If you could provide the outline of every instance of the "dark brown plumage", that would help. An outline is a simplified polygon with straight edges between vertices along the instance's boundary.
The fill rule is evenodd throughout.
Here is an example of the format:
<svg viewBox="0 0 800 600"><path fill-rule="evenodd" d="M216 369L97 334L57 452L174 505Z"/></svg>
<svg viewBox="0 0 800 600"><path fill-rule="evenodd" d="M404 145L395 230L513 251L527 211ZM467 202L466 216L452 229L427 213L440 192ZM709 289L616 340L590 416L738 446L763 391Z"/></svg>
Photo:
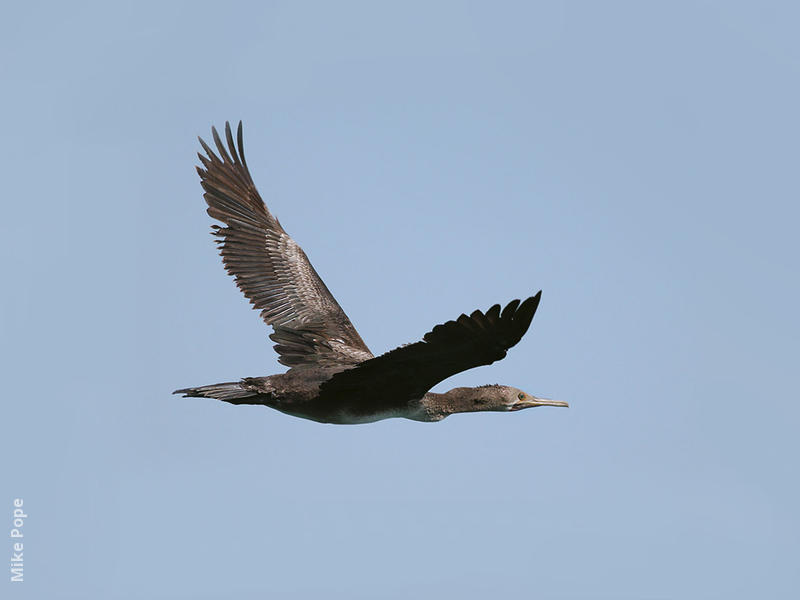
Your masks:
<svg viewBox="0 0 800 600"><path fill-rule="evenodd" d="M422 340L374 357L305 254L269 212L253 184L245 159L240 121L235 144L229 123L225 126L226 147L215 128L211 128L218 155L200 138L206 156L198 154L203 167L197 167L210 215L225 225L213 225L225 268L268 325L273 326L272 338L281 363L292 368L283 374L179 390L184 396L209 397L235 404L261 404L297 416L330 423L364 423L390 417L403 417L424 421L437 421L452 413L491 410L514 410L540 405L566 406L566 403L533 397L509 386L483 386L476 388L457 388L442 395L428 392L434 385L459 372L502 359L527 331L539 303L541 292L523 301L513 300L502 310L498 303L484 313L478 310L433 328Z"/></svg>

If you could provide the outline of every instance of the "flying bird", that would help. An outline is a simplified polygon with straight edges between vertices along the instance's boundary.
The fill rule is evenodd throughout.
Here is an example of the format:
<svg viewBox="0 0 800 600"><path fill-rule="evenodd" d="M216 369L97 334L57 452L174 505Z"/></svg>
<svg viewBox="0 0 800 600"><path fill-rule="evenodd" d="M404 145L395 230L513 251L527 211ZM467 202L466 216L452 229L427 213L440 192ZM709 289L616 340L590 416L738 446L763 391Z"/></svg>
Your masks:
<svg viewBox="0 0 800 600"><path fill-rule="evenodd" d="M293 416L326 423L343 424L367 423L397 416L424 422L437 422L452 414L485 411L512 411L541 406L569 406L566 402L536 397L514 387L499 385L455 388L440 394L428 390L454 374L482 365L488 365L505 357L508 350L518 343L528 329L539 304L541 291L523 301L513 300L503 308L497 303L484 312L478 310L434 327L421 341L405 345L375 357L298 245L271 214L256 189L245 160L241 121L234 141L230 125L226 122L224 144L215 127L211 129L217 153L200 138L205 155L198 153L202 167L197 167L209 215L225 225L211 225L226 269L264 321L274 329L270 336L282 364L290 367L286 373L176 390L177 395L218 399L236 405L263 405Z"/></svg>

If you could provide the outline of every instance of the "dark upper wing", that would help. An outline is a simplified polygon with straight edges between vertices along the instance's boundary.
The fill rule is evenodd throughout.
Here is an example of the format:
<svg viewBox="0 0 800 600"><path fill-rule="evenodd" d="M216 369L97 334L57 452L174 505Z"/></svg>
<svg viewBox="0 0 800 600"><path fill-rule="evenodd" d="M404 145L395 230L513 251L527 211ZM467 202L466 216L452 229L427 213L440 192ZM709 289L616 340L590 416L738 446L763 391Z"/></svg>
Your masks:
<svg viewBox="0 0 800 600"><path fill-rule="evenodd" d="M209 215L224 223L225 227L213 226L225 268L254 307L261 310L262 319L275 329L271 336L281 363L290 366L317 364L357 363L373 356L344 312L311 265L305 253L283 229L276 218L270 214L253 183L244 157L241 121L237 131L237 145L233 139L230 126L226 121L225 130L227 149L214 127L212 133L219 156L200 138L200 142L208 157L198 154L204 168L198 167Z"/></svg>
<svg viewBox="0 0 800 600"><path fill-rule="evenodd" d="M410 400L418 399L434 385L455 374L477 366L490 364L505 357L508 349L517 344L529 327L541 297L541 291L522 302L514 299L502 310L498 303L484 313L478 310L468 316L463 314L457 319L437 326L423 337L423 341L403 346L366 361L351 369L337 373L321 387L322 396L347 394L354 402L358 399L387 406L402 406Z"/></svg>

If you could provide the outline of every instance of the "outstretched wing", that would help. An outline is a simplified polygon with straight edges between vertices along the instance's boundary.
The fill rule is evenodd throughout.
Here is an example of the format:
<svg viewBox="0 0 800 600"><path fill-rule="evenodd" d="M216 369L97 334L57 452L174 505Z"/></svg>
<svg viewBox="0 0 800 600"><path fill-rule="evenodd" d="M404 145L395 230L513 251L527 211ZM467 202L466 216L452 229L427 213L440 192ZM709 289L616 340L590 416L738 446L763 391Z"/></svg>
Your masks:
<svg viewBox="0 0 800 600"><path fill-rule="evenodd" d="M329 397L347 395L351 402L371 403L373 411L377 402L384 408L404 406L408 401L420 398L434 385L457 373L482 365L487 365L505 357L508 349L517 344L528 329L540 301L541 291L524 301L513 300L502 310L498 303L485 312L477 310L468 316L463 314L457 319L437 326L423 337L422 341L403 346L366 361L353 368L337 373L321 387L321 395Z"/></svg>
<svg viewBox="0 0 800 600"><path fill-rule="evenodd" d="M260 310L262 319L275 329L270 338L277 343L275 347L281 363L289 366L355 363L371 358L372 354L346 315L314 269L303 250L283 229L276 218L269 212L253 183L244 156L241 121L237 131L237 145L233 139L230 126L226 121L225 131L227 150L214 127L212 133L219 156L200 138L200 143L208 156L198 155L204 167L197 167L210 216L224 223L225 227L213 226L226 271L234 277L237 285L255 308Z"/></svg>

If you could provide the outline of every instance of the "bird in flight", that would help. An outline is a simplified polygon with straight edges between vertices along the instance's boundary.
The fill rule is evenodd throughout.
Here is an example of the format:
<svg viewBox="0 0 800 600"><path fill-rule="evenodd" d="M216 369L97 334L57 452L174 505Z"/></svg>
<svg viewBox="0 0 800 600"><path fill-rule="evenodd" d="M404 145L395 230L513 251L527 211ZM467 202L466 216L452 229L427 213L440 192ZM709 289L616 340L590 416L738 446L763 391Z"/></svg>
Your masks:
<svg viewBox="0 0 800 600"><path fill-rule="evenodd" d="M203 167L197 167L209 215L225 225L212 225L225 268L265 322L274 329L270 336L282 364L290 367L286 373L176 390L177 395L218 399L236 405L263 405L293 416L326 423L357 424L398 417L433 423L455 413L490 411L512 411L541 406L569 406L566 402L535 397L513 387L500 385L455 388L441 394L428 391L438 383L459 372L502 359L527 331L540 301L541 291L525 300L512 300L503 309L498 303L484 312L478 310L434 327L420 342L404 345L376 357L371 352L298 245L265 206L253 182L245 160L241 121L235 143L229 122L225 124L225 144L214 127L212 133L217 153L199 138L206 155L198 154Z"/></svg>

